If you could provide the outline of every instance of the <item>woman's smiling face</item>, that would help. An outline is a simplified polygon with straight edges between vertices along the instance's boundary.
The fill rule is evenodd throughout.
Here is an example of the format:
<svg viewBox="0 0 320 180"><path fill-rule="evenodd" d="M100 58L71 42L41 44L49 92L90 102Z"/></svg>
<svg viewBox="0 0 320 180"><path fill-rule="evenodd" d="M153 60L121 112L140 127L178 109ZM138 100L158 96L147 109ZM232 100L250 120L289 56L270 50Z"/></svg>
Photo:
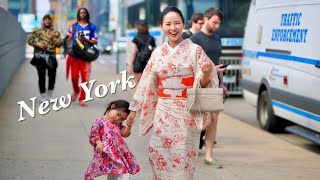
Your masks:
<svg viewBox="0 0 320 180"><path fill-rule="evenodd" d="M163 22L161 25L161 27L164 32L168 38L169 40L169 44L172 46L174 46L178 44L183 40L181 36L183 29L185 25L181 17L178 13L172 11L163 16Z"/></svg>

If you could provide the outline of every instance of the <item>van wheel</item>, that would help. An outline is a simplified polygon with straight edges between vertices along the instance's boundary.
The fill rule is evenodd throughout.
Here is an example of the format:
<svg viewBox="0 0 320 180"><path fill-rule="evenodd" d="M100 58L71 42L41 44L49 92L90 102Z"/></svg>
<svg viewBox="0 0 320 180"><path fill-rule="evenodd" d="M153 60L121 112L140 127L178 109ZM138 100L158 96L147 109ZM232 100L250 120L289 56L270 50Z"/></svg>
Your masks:
<svg viewBox="0 0 320 180"><path fill-rule="evenodd" d="M279 128L277 125L277 117L274 115L271 103L271 99L269 96L267 91L265 90L260 94L258 102L257 115L260 127L265 130L269 131L270 132L276 132Z"/></svg>

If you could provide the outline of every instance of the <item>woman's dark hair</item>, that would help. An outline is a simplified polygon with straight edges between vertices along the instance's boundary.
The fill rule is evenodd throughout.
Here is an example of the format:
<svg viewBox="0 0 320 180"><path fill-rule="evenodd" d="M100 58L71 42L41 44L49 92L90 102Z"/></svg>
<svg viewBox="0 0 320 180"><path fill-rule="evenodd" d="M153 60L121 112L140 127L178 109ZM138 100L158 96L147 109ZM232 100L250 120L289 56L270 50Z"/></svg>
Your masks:
<svg viewBox="0 0 320 180"><path fill-rule="evenodd" d="M148 31L149 29L148 23L144 20L140 20L136 23L137 27L137 32L141 34L146 33L150 32Z"/></svg>
<svg viewBox="0 0 320 180"><path fill-rule="evenodd" d="M112 105L114 105L114 109L117 110L119 110L125 112L129 114L130 112L129 107L129 103L127 101L123 100L118 100L114 101L108 104L105 112L104 115L106 115L106 113L112 109Z"/></svg>
<svg viewBox="0 0 320 180"><path fill-rule="evenodd" d="M86 20L89 24L90 16L88 10L85 8L79 8L78 12L77 13L77 21L80 21L80 12L82 9L86 11L87 17L86 15Z"/></svg>
<svg viewBox="0 0 320 180"><path fill-rule="evenodd" d="M181 19L182 19L183 23L185 23L182 13L179 9L173 6L169 6L165 8L161 13L160 23L161 25L163 24L163 20L164 16L170 12L175 12L180 15Z"/></svg>

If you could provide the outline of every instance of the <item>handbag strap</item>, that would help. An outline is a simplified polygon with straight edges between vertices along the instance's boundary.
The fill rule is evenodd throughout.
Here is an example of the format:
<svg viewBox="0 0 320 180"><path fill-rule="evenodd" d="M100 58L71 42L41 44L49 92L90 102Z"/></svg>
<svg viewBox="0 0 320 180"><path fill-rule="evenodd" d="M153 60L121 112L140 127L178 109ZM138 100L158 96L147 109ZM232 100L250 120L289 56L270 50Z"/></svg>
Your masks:
<svg viewBox="0 0 320 180"><path fill-rule="evenodd" d="M194 93L194 97L193 101L189 107L188 109L188 113L190 111L192 106L193 106L196 101L197 97L197 94L198 84L200 84L200 77L197 81L196 79L196 87L194 88L195 92ZM201 117L200 107L199 100L198 103L197 103L200 115Z"/></svg>
<svg viewBox="0 0 320 180"><path fill-rule="evenodd" d="M198 68L198 64L197 53L196 54L196 67L194 72L195 80L196 85L194 89L195 90L194 94L194 98L192 103L191 104L188 109L188 113L191 109L191 108L195 102L197 98L197 90L200 84L200 78L197 79L196 76L196 72ZM199 102L197 103L200 115L201 117L200 107Z"/></svg>
<svg viewBox="0 0 320 180"><path fill-rule="evenodd" d="M188 109L188 113L191 109L191 108L194 104L197 98L197 90L199 87L200 85L201 87L200 82L201 77L197 79L196 76L196 72L198 68L198 64L197 53L196 55L196 68L194 72L195 73L194 77L195 75L195 82L196 84L194 90L195 90L194 94L194 98L192 103L191 104ZM198 103L197 103L200 115L201 117L202 115L200 111L200 105L198 100Z"/></svg>
<svg viewBox="0 0 320 180"><path fill-rule="evenodd" d="M197 79L195 77L196 82L195 80L196 85L194 89L194 99L190 106L189 105L188 112L192 109L191 108L197 99L198 93L197 95L198 88L202 87L201 86L200 82L201 78L201 77ZM200 115L201 117L202 115L200 109L200 104L198 100L197 104ZM198 60L196 60L196 68L195 72L197 71L198 67ZM214 85L211 79L209 82L212 86L213 87Z"/></svg>

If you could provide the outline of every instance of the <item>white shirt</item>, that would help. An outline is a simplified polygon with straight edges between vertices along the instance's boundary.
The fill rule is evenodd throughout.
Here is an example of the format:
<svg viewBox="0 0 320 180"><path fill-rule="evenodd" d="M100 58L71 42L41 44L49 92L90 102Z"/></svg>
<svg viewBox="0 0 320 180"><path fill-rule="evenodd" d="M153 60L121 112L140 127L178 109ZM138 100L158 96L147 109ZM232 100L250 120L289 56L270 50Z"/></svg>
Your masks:
<svg viewBox="0 0 320 180"><path fill-rule="evenodd" d="M175 53L177 50L179 46L183 41L182 41L174 48L171 47L167 41L166 44L167 44L169 48L168 49L171 55Z"/></svg>

